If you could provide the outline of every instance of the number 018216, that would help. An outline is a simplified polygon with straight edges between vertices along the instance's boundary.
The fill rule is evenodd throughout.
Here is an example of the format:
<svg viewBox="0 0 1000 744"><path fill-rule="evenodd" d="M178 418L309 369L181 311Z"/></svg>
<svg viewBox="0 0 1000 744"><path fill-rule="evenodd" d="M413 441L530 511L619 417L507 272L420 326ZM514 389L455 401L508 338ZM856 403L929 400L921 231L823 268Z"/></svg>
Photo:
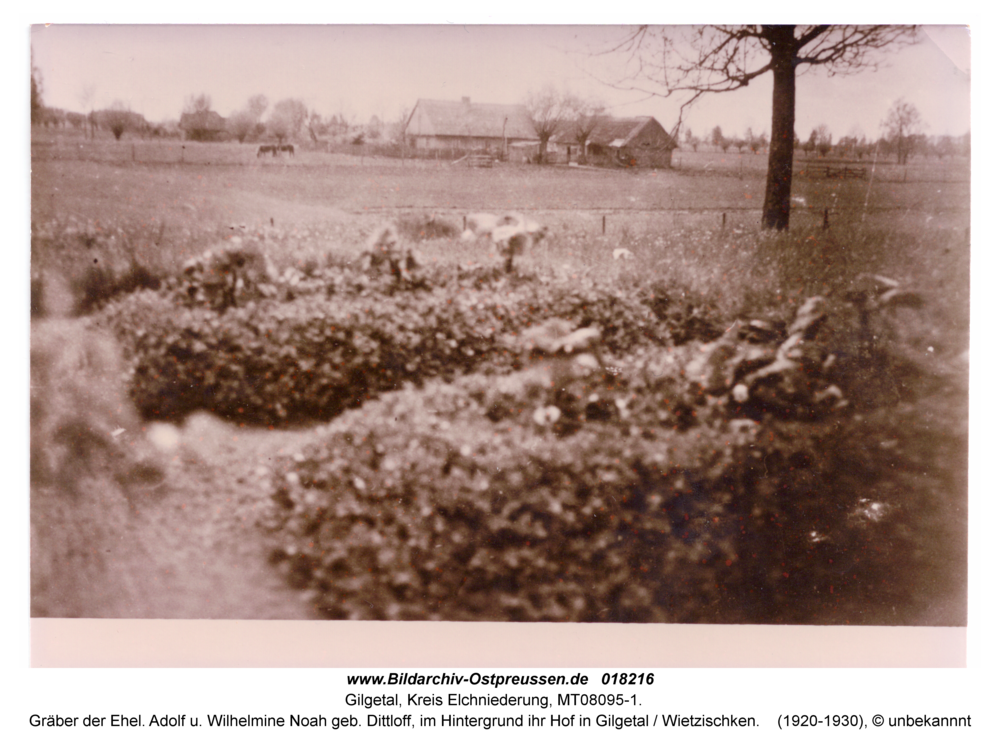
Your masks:
<svg viewBox="0 0 1000 744"><path fill-rule="evenodd" d="M617 672L615 673L604 673L601 678L602 684L609 685L640 685L644 684L651 685L654 681L654 673Z"/></svg>

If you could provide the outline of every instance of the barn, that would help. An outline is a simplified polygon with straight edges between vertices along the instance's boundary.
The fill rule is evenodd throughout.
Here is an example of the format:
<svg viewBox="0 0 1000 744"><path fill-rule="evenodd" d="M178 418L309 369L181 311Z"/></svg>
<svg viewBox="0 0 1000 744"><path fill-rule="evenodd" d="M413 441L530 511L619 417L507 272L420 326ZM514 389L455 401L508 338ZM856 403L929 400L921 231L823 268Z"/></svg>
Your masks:
<svg viewBox="0 0 1000 744"><path fill-rule="evenodd" d="M592 164L609 166L670 168L673 150L677 147L676 141L655 118L650 116L632 117L617 117L603 116L598 118L586 144L586 151L582 159L579 145L569 128L557 134L555 140L565 151L569 159L577 158Z"/></svg>
<svg viewBox="0 0 1000 744"><path fill-rule="evenodd" d="M437 151L453 154L472 152L486 152L506 161L510 146L518 143L538 141L527 109L523 105L475 103L468 97L463 97L461 101L417 100L404 129L407 144L416 150Z"/></svg>
<svg viewBox="0 0 1000 744"><path fill-rule="evenodd" d="M186 113L182 114L178 127L185 132L185 138L189 140L211 141L224 137L226 133L226 119L214 111L200 111L202 112Z"/></svg>

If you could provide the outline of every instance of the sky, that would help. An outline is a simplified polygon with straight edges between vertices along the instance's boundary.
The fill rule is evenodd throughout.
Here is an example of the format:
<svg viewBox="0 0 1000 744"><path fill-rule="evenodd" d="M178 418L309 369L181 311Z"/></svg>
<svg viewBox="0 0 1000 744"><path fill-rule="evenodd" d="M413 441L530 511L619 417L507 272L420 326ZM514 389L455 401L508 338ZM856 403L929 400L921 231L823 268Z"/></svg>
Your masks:
<svg viewBox="0 0 1000 744"><path fill-rule="evenodd" d="M418 98L505 103L521 103L528 93L549 85L602 101L613 115L654 115L669 130L677 120L677 102L609 88L603 82L621 69L619 57L594 57L589 51L608 48L628 30L625 26L437 25L203 25L34 25L29 33L34 62L41 72L45 104L70 110L85 111L85 92L92 89L94 106L101 109L120 99L152 122L178 118L187 96L207 92L220 115L228 116L260 92L273 103L283 98L299 98L326 117L338 113L361 125L374 115L390 122L411 109ZM970 129L970 31L964 26L924 26L919 43L885 57L879 70L834 78L816 70L798 77L796 131L804 140L814 127L824 123L836 139L859 131L873 138L892 103L900 97L917 106L928 134L962 135ZM742 91L706 96L689 113L684 123L698 136L719 124L727 135L770 130L771 75L764 75Z"/></svg>

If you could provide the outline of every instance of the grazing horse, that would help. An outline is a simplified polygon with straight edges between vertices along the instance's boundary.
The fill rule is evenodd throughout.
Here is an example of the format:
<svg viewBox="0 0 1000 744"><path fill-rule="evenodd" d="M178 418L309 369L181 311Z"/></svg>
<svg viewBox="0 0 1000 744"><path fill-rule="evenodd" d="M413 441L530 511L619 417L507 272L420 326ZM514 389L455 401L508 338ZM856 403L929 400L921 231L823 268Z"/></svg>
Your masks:
<svg viewBox="0 0 1000 744"><path fill-rule="evenodd" d="M293 144L286 144L278 146L275 154L279 151L284 153L288 153L290 156L294 156L295 152Z"/></svg>
<svg viewBox="0 0 1000 744"><path fill-rule="evenodd" d="M269 153L273 156L277 156L277 147L274 145L261 145L258 150L257 157L260 158L261 156Z"/></svg>

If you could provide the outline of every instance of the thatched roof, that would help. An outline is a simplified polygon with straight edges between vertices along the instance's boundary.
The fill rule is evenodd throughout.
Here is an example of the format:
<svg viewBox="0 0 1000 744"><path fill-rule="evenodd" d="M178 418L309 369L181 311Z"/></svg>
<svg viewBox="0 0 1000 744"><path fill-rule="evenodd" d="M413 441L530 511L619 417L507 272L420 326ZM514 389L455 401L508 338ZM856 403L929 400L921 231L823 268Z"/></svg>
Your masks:
<svg viewBox="0 0 1000 744"><path fill-rule="evenodd" d="M422 99L418 100L407 122L406 135L498 138L505 136L509 139L538 139L527 110L524 105L512 104L473 103L467 98L457 102Z"/></svg>
<svg viewBox="0 0 1000 744"><path fill-rule="evenodd" d="M186 131L198 131L217 132L226 129L226 120L217 113L213 111L202 111L204 112L186 113L182 114L179 123L179 128Z"/></svg>

